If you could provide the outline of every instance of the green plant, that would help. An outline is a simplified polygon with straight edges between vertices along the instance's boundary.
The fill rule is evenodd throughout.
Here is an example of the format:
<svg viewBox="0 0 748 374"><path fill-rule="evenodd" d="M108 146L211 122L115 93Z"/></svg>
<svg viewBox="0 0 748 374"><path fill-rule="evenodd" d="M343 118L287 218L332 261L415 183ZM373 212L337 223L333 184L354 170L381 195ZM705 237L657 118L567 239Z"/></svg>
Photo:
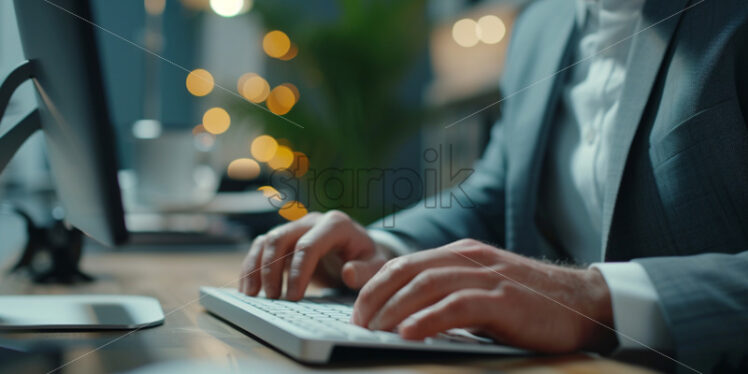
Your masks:
<svg viewBox="0 0 748 374"><path fill-rule="evenodd" d="M301 6L296 2L269 0L257 0L252 12L259 14L267 30L279 29L287 33L300 52L292 61L269 60L267 79L272 83L291 82L301 90L300 100L285 117L304 128L299 127L256 106L237 101L230 106L234 115L252 117L253 122L263 122L266 132L276 137L289 139L294 148L308 154L312 169L328 168L353 169L386 167L390 156L399 145L421 125L420 100L404 100L403 93L407 78L425 54L427 33L425 1L369 0L311 1ZM340 198L306 202L311 210L338 208L363 221L369 221L381 214L381 209L351 207L334 200L347 201L353 186L346 186ZM323 19L309 15L303 9L316 5L332 7L338 15Z"/></svg>

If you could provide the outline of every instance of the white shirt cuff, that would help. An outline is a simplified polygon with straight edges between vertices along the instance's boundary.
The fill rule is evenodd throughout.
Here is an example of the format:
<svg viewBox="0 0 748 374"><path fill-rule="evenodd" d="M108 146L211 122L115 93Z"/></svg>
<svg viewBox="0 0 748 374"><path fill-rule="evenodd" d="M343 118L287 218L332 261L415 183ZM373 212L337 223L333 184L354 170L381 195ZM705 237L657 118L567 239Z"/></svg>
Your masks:
<svg viewBox="0 0 748 374"><path fill-rule="evenodd" d="M619 263L595 263L590 266L601 272L610 290L612 302L614 322L619 344L619 349L645 349L649 348L662 349L672 348L672 343L662 311L660 307L656 290L643 266L635 262L621 262Z"/></svg>
<svg viewBox="0 0 748 374"><path fill-rule="evenodd" d="M394 234L391 233L384 230L370 229L367 232L374 242L378 249L382 249L396 256L401 256L409 254L413 252L413 249L403 240Z"/></svg>

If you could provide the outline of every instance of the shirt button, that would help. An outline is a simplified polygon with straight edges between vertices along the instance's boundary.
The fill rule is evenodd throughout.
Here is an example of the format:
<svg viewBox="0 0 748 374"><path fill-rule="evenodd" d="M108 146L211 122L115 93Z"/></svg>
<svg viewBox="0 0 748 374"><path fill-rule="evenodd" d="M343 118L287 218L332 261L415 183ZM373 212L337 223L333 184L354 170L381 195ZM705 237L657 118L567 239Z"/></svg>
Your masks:
<svg viewBox="0 0 748 374"><path fill-rule="evenodd" d="M584 137L586 142L590 145L594 143L597 137L597 132L594 128L590 127L586 129Z"/></svg>

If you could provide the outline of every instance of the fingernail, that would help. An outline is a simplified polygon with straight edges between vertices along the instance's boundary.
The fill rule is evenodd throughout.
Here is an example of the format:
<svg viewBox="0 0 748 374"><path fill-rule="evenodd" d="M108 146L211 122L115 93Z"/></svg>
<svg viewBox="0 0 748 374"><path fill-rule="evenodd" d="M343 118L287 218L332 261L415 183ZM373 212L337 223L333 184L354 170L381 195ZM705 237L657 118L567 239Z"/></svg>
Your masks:
<svg viewBox="0 0 748 374"><path fill-rule="evenodd" d="M289 288L286 291L286 299L291 300L293 300L297 298L297 292L295 289Z"/></svg>
<svg viewBox="0 0 748 374"><path fill-rule="evenodd" d="M416 323L416 319L411 317L409 317L403 321L399 326L400 328L404 328L406 329L411 327Z"/></svg>
<svg viewBox="0 0 748 374"><path fill-rule="evenodd" d="M351 266L351 268L349 272L350 274L350 279L352 284L357 285L358 285L358 280L359 276L358 275L358 271L356 270L356 266Z"/></svg>
<svg viewBox="0 0 748 374"><path fill-rule="evenodd" d="M286 299L292 299L296 298L298 293L296 284L296 280L298 277L295 270L291 269L288 274L287 280L286 291Z"/></svg>
<svg viewBox="0 0 748 374"><path fill-rule="evenodd" d="M357 280L356 273L352 264L346 263L343 267L341 272L341 276L345 284L350 287L353 288L357 286Z"/></svg>
<svg viewBox="0 0 748 374"><path fill-rule="evenodd" d="M368 328L371 330L379 330L381 325L379 318L375 318L374 320L369 323Z"/></svg>
<svg viewBox="0 0 748 374"><path fill-rule="evenodd" d="M267 298L273 299L277 298L275 289L270 287L266 287L265 289L265 293Z"/></svg>

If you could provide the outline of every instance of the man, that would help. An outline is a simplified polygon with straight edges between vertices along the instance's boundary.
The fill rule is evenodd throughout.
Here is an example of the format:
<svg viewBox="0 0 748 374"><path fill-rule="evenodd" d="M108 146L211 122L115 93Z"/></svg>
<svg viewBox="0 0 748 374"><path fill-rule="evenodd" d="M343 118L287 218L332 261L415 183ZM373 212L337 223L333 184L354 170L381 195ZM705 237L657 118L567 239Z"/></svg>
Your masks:
<svg viewBox="0 0 748 374"><path fill-rule="evenodd" d="M467 197L461 204L433 209L417 206L396 214L394 228L384 229L380 223L365 229L340 212L312 213L255 239L246 259L240 289L251 296L263 289L269 298L280 298L284 268L288 268L286 298L301 299L320 262L330 252L345 263L336 275L349 287L360 290L351 322L374 329L396 329L404 338L419 339L453 327L476 328L508 344L546 352L586 350L608 352L613 348L648 348L674 360L681 371L745 370L748 365L748 132L748 6L742 1L544 0L531 4L516 23L501 84L507 99L487 149L474 174L444 198ZM575 268L556 265L539 258L593 265Z"/></svg>

